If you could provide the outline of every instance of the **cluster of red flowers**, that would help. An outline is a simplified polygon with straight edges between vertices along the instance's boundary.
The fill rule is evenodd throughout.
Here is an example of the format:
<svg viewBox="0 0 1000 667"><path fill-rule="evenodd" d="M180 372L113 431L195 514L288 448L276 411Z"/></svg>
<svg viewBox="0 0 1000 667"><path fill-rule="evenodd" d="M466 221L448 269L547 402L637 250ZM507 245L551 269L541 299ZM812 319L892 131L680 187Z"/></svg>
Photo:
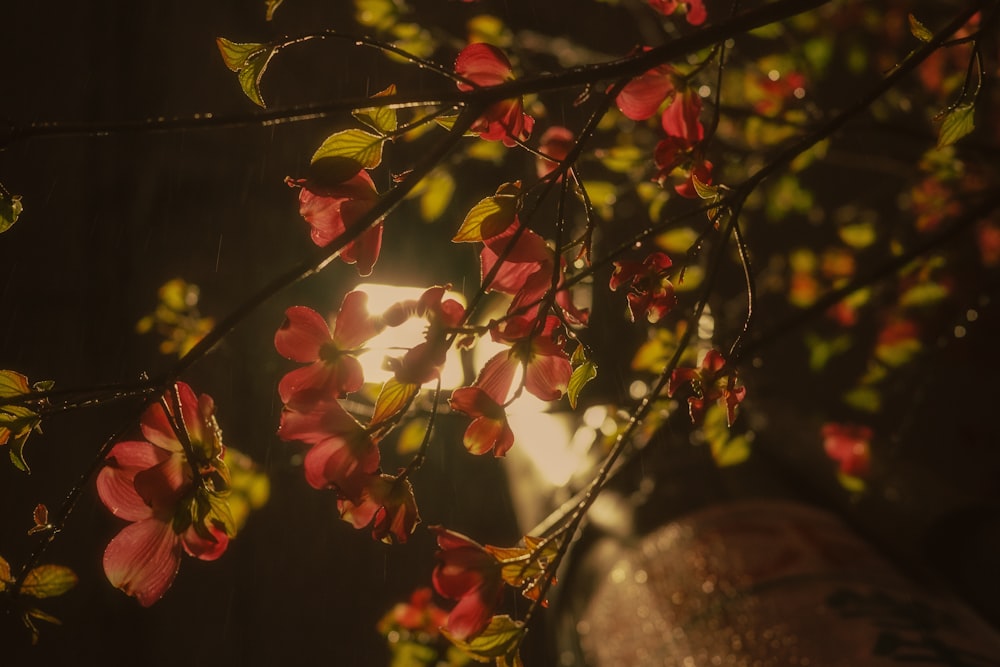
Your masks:
<svg viewBox="0 0 1000 667"><path fill-rule="evenodd" d="M678 368L673 371L667 388L668 395L673 396L680 387L687 384L691 385L693 393L688 399L689 411L692 422L700 423L707 409L712 403L717 402L726 408L727 422L731 426L735 420L737 407L745 398L746 388L738 383L738 378L735 370L726 368L726 358L719 352L713 348L707 352L701 363L699 368Z"/></svg>
<svg viewBox="0 0 1000 667"><path fill-rule="evenodd" d="M362 425L344 409L339 399L361 388L365 377L357 357L366 343L388 326L397 326L413 315L428 318L427 341L411 349L402 359L388 360L399 384L417 389L423 383L437 378L444 360L446 330L458 324L464 311L458 302L443 299L446 287L432 287L418 300L399 302L378 317L368 313L366 294L355 290L346 295L338 312L332 332L323 317L310 308L299 306L287 309L285 321L275 336L275 349L286 358L309 365L288 372L279 383L279 393L284 404L278 435L285 441L298 441L309 446L304 463L306 480L316 489L334 489L342 517L359 529L371 526L374 539L405 542L420 520L410 484L405 474L389 475L381 472L378 442L381 424Z"/></svg>
<svg viewBox="0 0 1000 667"><path fill-rule="evenodd" d="M118 442L111 450L97 479L97 489L102 502L117 516L130 522L107 546L103 560L105 572L111 583L147 607L157 601L171 585L179 568L182 551L202 560L213 560L222 555L235 531L226 499L229 483L228 471L222 459L224 448L215 418L213 400L207 395L197 396L188 385L179 382L160 404L151 405L142 416L140 426L145 440Z"/></svg>

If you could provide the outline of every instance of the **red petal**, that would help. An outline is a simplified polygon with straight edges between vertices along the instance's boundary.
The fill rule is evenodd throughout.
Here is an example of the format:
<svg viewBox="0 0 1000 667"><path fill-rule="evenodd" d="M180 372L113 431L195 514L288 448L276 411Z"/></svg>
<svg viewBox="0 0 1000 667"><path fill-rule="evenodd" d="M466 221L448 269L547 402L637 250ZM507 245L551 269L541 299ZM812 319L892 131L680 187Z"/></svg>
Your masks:
<svg viewBox="0 0 1000 667"><path fill-rule="evenodd" d="M134 486L136 491L155 512L167 512L171 513L178 500L188 491L192 480L192 471L182 454L174 454L167 457L164 461L149 469L138 472L135 476Z"/></svg>
<svg viewBox="0 0 1000 667"><path fill-rule="evenodd" d="M486 628L500 599L502 589L498 586L494 588L485 586L462 597L449 614L447 626L448 630L455 638L462 640L476 635Z"/></svg>
<svg viewBox="0 0 1000 667"><path fill-rule="evenodd" d="M367 308L368 298L367 293L355 290L346 294L339 310L334 326L333 339L340 350L352 350L358 348L381 331L385 325L380 323L378 319L371 316Z"/></svg>
<svg viewBox="0 0 1000 667"><path fill-rule="evenodd" d="M481 455L491 451L498 457L503 456L512 444L513 436L505 419L501 420L484 417L477 417L471 422L464 435L463 441L464 445L469 452L476 455Z"/></svg>
<svg viewBox="0 0 1000 667"><path fill-rule="evenodd" d="M681 139L687 147L691 147L704 138L704 129L699 119L702 106L701 98L693 91L688 90L681 94L676 95L661 117L662 126L667 135Z"/></svg>
<svg viewBox="0 0 1000 667"><path fill-rule="evenodd" d="M616 99L617 106L625 116L633 120L640 121L645 120L653 116L663 102L675 90L671 76L672 70L669 66L662 66L650 70L629 82L622 90Z"/></svg>
<svg viewBox="0 0 1000 667"><path fill-rule="evenodd" d="M327 245L344 232L345 228L341 213L341 206L345 199L319 195L304 187L299 192L299 213L311 227L311 238L316 245L322 247Z"/></svg>
<svg viewBox="0 0 1000 667"><path fill-rule="evenodd" d="M200 536L192 524L185 532L182 537L182 543L185 551L192 556L207 561L213 561L220 557L228 548L229 538L225 532L213 526L208 527L214 539L210 539Z"/></svg>
<svg viewBox="0 0 1000 667"><path fill-rule="evenodd" d="M383 226L379 223L362 233L358 239L346 245L341 254L341 259L348 264L355 264L360 276L366 276L370 275L379 255L381 246ZM342 220L345 227L352 227L371 210L374 202L359 200L347 200L341 207Z"/></svg>
<svg viewBox="0 0 1000 667"><path fill-rule="evenodd" d="M501 50L491 45L483 43L475 43L467 46L458 55L455 62L455 72L480 86L493 86L501 84L514 78L509 60ZM470 86L459 84L460 89L467 90Z"/></svg>
<svg viewBox="0 0 1000 667"><path fill-rule="evenodd" d="M102 501L113 514L128 521L138 521L152 517L152 510L135 489L134 480L136 473L155 466L169 456L167 452L146 442L129 441L117 443L110 452L106 460L107 465L100 471L96 481L98 494Z"/></svg>
<svg viewBox="0 0 1000 667"><path fill-rule="evenodd" d="M294 306L286 310L284 322L275 334L274 342L276 350L283 356L296 362L305 363L313 362L319 359L320 348L331 341L331 335L326 319L313 309L302 306Z"/></svg>
<svg viewBox="0 0 1000 667"><path fill-rule="evenodd" d="M153 518L140 521L127 526L113 538L106 548L103 559L105 573L112 585L137 598L141 605L148 607L158 600L171 585L179 567L180 559L180 539L168 523Z"/></svg>
<svg viewBox="0 0 1000 667"><path fill-rule="evenodd" d="M144 437L153 444L165 450L172 452L182 452L183 448L178 440L174 431L161 404L157 403L147 408L140 421L140 426Z"/></svg>
<svg viewBox="0 0 1000 667"><path fill-rule="evenodd" d="M569 380L572 374L572 365L567 357L556 355L537 355L527 365L525 375L525 386L528 391L540 399L548 401L559 399L566 392Z"/></svg>
<svg viewBox="0 0 1000 667"><path fill-rule="evenodd" d="M514 377L520 364L520 362L507 351L501 351L487 361L476 380L475 384L499 406L506 402L512 386ZM489 416L497 416L495 413Z"/></svg>

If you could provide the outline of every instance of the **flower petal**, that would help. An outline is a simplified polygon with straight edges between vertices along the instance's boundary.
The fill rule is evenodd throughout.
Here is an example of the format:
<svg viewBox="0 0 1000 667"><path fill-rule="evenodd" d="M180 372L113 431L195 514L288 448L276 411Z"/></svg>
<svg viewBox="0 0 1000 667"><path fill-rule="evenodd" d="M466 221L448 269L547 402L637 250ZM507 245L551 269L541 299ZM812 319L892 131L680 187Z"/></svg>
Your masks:
<svg viewBox="0 0 1000 667"><path fill-rule="evenodd" d="M170 452L182 452L183 448L171 426L163 407L160 403L156 403L146 409L140 421L140 426L144 437L153 444ZM168 396L168 404L170 400Z"/></svg>
<svg viewBox="0 0 1000 667"><path fill-rule="evenodd" d="M514 78L510 62L502 51L496 47L485 43L474 43L465 47L458 55L455 62L455 72L480 86L493 86L501 84ZM468 85L459 84L459 88L463 90L471 89Z"/></svg>
<svg viewBox="0 0 1000 667"><path fill-rule="evenodd" d="M305 363L313 362L319 359L320 350L323 345L331 341L331 334L325 318L313 309L302 306L294 306L286 310L285 319L275 335L274 341L275 347L279 354L296 362Z"/></svg>
<svg viewBox="0 0 1000 667"><path fill-rule="evenodd" d="M190 555L201 560L210 561L216 560L227 550L229 538L224 531L212 526L207 527L213 539L201 536L192 524L181 537L184 550Z"/></svg>
<svg viewBox="0 0 1000 667"><path fill-rule="evenodd" d="M380 318L373 317L368 310L368 293L356 290L346 294L339 309L334 326L333 339L340 350L352 350L358 348L386 327Z"/></svg>
<svg viewBox="0 0 1000 667"><path fill-rule="evenodd" d="M136 490L134 484L135 475L139 472L157 465L169 456L167 452L146 442L128 441L118 443L112 448L106 460L106 466L99 472L96 483L98 494L102 501L113 514L128 521L138 521L152 517L152 510Z"/></svg>
<svg viewBox="0 0 1000 667"><path fill-rule="evenodd" d="M159 600L173 582L179 567L181 550L179 536L174 532L169 524L154 518L150 518L128 525L111 540L104 553L103 565L108 581L128 595L136 597L141 605L147 607Z"/></svg>

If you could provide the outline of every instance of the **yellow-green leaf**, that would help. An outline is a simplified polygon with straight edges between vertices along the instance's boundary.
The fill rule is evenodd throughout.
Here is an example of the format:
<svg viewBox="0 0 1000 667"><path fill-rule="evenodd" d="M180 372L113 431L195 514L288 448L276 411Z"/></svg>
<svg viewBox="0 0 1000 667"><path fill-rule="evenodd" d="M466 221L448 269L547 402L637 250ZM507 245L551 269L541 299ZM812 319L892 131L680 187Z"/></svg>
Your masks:
<svg viewBox="0 0 1000 667"><path fill-rule="evenodd" d="M954 144L959 140L973 131L974 127L974 104L963 104L950 110L945 117L941 125L937 147L940 148Z"/></svg>
<svg viewBox="0 0 1000 667"><path fill-rule="evenodd" d="M489 625L478 636L465 640L461 640L455 637L444 628L440 629L447 639L474 659L480 662L488 662L504 659L509 665L511 660L515 660L516 651L524 637L526 630L522 622L516 621L507 615L493 616Z"/></svg>
<svg viewBox="0 0 1000 667"><path fill-rule="evenodd" d="M227 498L217 493L208 492L207 499L209 503L210 509L206 519L217 525L230 537L236 536L238 528L231 511Z"/></svg>
<svg viewBox="0 0 1000 667"><path fill-rule="evenodd" d="M451 201L456 187L454 179L446 169L435 169L424 180L425 187L420 197L420 209L423 220L429 223L442 215Z"/></svg>
<svg viewBox="0 0 1000 667"><path fill-rule="evenodd" d="M237 43L221 37L216 39L216 42L222 57L227 67L234 72L238 72L247 66L247 61L255 54L262 51L267 48L267 44L257 43Z"/></svg>
<svg viewBox="0 0 1000 667"><path fill-rule="evenodd" d="M838 233L842 241L847 245L855 249L862 249L871 245L876 239L876 233L875 226L870 222L866 221L858 223L846 225L838 229Z"/></svg>
<svg viewBox="0 0 1000 667"><path fill-rule="evenodd" d="M371 420L371 424L380 424L390 419L398 413L406 409L419 390L419 385L400 382L392 377L384 383L375 404L374 413Z"/></svg>
<svg viewBox="0 0 1000 667"><path fill-rule="evenodd" d="M878 412L881 406L881 395L874 387L859 387L850 391L843 397L843 401L848 405L862 411L870 413L874 413Z"/></svg>
<svg viewBox="0 0 1000 667"><path fill-rule="evenodd" d="M15 371L5 370L0 370L0 397L8 398L29 393L31 391L27 377Z"/></svg>
<svg viewBox="0 0 1000 667"><path fill-rule="evenodd" d="M928 29L912 14L908 14L909 25L911 33L915 37L922 42L930 42L933 38L933 33Z"/></svg>
<svg viewBox="0 0 1000 667"><path fill-rule="evenodd" d="M520 190L519 183L506 183L499 188L496 195L484 199L479 202L470 210L452 241L457 243L466 242L480 242L495 236L508 229L515 219L519 206L519 198Z"/></svg>
<svg viewBox="0 0 1000 667"><path fill-rule="evenodd" d="M567 395L571 407L575 410L577 403L578 397L584 386L596 377L598 369L597 365L588 359L573 369L568 385Z"/></svg>
<svg viewBox="0 0 1000 667"><path fill-rule="evenodd" d="M864 479L842 473L838 473L837 478L841 486L846 490L852 493L864 493L866 486Z"/></svg>
<svg viewBox="0 0 1000 667"><path fill-rule="evenodd" d="M10 195L0 184L0 234L10 229L17 220L23 210L20 195Z"/></svg>
<svg viewBox="0 0 1000 667"><path fill-rule="evenodd" d="M398 126L396 109L381 107L361 108L352 112L354 118L375 130L383 136L396 130ZM380 97L395 95L397 90L394 84L390 84L387 88L373 95L373 99Z"/></svg>
<svg viewBox="0 0 1000 667"><path fill-rule="evenodd" d="M251 100L262 107L266 106L261 95L259 88L260 81L269 62L276 50L267 44L253 43L238 43L222 38L217 38L217 44L225 64L231 71L236 72L242 89Z"/></svg>
<svg viewBox="0 0 1000 667"><path fill-rule="evenodd" d="M280 5L282 4L283 0L265 0L266 8L266 15L265 17L267 21L273 20L274 14Z"/></svg>
<svg viewBox="0 0 1000 667"><path fill-rule="evenodd" d="M900 305L907 307L917 307L935 304L942 299L948 296L949 291L944 285L934 282L923 282L915 285L906 291L900 298Z"/></svg>
<svg viewBox="0 0 1000 667"><path fill-rule="evenodd" d="M644 157L648 159L636 145L628 144L629 145L616 146L606 150L600 151L597 155L604 166L611 171L619 173L627 173L643 162Z"/></svg>
<svg viewBox="0 0 1000 667"><path fill-rule="evenodd" d="M750 446L749 441L746 436L737 436L724 441L713 441L711 444L711 451L717 466L722 467L726 467L736 465L742 463L749 457L750 451Z"/></svg>
<svg viewBox="0 0 1000 667"><path fill-rule="evenodd" d="M21 588L23 594L37 598L45 598L58 596L63 594L75 586L78 580L77 576L69 567L58 565L49 564L38 566L29 572L25 578Z"/></svg>
<svg viewBox="0 0 1000 667"><path fill-rule="evenodd" d="M6 590L7 586L13 583L13 580L9 563L0 555L0 592Z"/></svg>
<svg viewBox="0 0 1000 667"><path fill-rule="evenodd" d="M358 129L350 129L335 133L327 138L321 145L314 154L311 160L313 164L324 158L338 158L351 160L357 163L360 168L373 169L381 163L384 138Z"/></svg>

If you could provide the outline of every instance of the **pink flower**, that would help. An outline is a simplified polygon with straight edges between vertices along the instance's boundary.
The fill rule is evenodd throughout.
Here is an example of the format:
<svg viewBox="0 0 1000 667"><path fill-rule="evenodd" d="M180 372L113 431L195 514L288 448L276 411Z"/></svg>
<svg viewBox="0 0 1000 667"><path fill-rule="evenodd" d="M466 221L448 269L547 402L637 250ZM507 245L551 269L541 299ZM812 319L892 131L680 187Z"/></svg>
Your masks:
<svg viewBox="0 0 1000 667"><path fill-rule="evenodd" d="M362 170L346 181L332 185L324 185L308 179L285 179L290 187L299 187L299 213L312 228L311 236L316 246L325 247L343 234L347 228L352 227L371 210L378 198L378 193L371 178L365 170ZM356 264L360 276L368 276L379 256L382 234L381 222L362 233L360 237L345 246L339 256L346 264Z"/></svg>
<svg viewBox="0 0 1000 667"><path fill-rule="evenodd" d="M478 87L497 86L515 79L509 60L502 51L491 45L483 43L475 43L467 46L457 56L455 64L455 73L471 81L473 85L459 83L458 88L464 92ZM472 126L471 131L478 133L482 139L503 141L506 146L511 147L527 139L533 129L534 119L523 112L523 106L521 98L500 101L490 106Z"/></svg>
<svg viewBox="0 0 1000 667"><path fill-rule="evenodd" d="M435 589L440 595L458 602L449 614L446 628L451 635L460 640L475 636L486 628L503 594L502 564L481 545L465 536L438 526L433 526L429 529L436 534L440 550L436 555L438 562L432 574L432 581Z"/></svg>
<svg viewBox="0 0 1000 667"><path fill-rule="evenodd" d="M487 362L473 386L456 389L448 400L452 408L473 418L464 435L464 444L467 450L477 455L492 451L495 457L502 457L513 446L514 436L509 426L503 405L510 390L519 363L505 351L492 358Z"/></svg>
<svg viewBox="0 0 1000 667"><path fill-rule="evenodd" d="M873 435L872 430L864 425L828 423L823 426L821 431L824 442L824 448L828 456L839 463L839 469L842 474L854 477L863 477L868 474L870 466L870 441Z"/></svg>
<svg viewBox="0 0 1000 667"><path fill-rule="evenodd" d="M406 478L383 474L370 476L358 502L347 499L338 499L338 507L344 520L351 522L356 529L372 526L372 538L388 543L405 543L419 523L420 519L411 484Z"/></svg>
<svg viewBox="0 0 1000 667"><path fill-rule="evenodd" d="M699 118L702 107L701 98L693 91L686 89L683 93L676 95L661 117L661 124L667 136L654 148L654 160L659 171L657 179L661 184L676 170L681 170L686 181L675 186L676 192L688 198L697 198L692 180L695 175L705 184L711 183L711 164L702 157L699 145L704 139L704 128Z"/></svg>
<svg viewBox="0 0 1000 667"><path fill-rule="evenodd" d="M311 446L304 460L305 475L309 484L317 489L332 488L343 498L360 503L370 476L377 471L380 460L380 453L375 443L365 430L336 400L315 404L309 411L301 412L287 407L282 413L278 436L285 441L299 441Z"/></svg>
<svg viewBox="0 0 1000 667"><path fill-rule="evenodd" d="M285 320L275 335L275 346L278 353L291 360L310 365L289 372L280 381L278 391L284 404L295 403L300 409L318 401L344 396L360 389L364 382L363 370L355 355L363 344L384 328L384 323L369 315L367 308L367 294L353 290L345 296L337 316L332 335L324 318L314 310L299 305L286 310Z"/></svg>
<svg viewBox="0 0 1000 667"><path fill-rule="evenodd" d="M215 560L226 550L229 539L220 516L195 499L225 491L228 475L221 459L223 451L220 434L213 415L215 405L206 394L198 398L187 384L177 383L177 393L181 409L179 416L196 460L190 462L160 403L150 406L142 416L140 427L147 440L118 442L111 450L97 478L97 491L102 501L116 516L131 522L112 539L104 553L103 563L106 575L111 583L147 607L157 601L171 585L179 568L182 551L203 560ZM193 483L198 470L199 488Z"/></svg>
<svg viewBox="0 0 1000 667"><path fill-rule="evenodd" d="M538 157L536 164L538 176L542 178L555 171L561 162L565 160L568 154L574 147L575 141L573 132L565 127L554 126L547 129L543 134L540 140L539 152L548 157Z"/></svg>
<svg viewBox="0 0 1000 667"><path fill-rule="evenodd" d="M566 392L572 372L572 366L568 356L562 349L564 342L556 333L560 323L557 317L548 316L541 327L537 327L533 319L521 317L510 318L491 329L491 334L494 340L507 343L513 346L509 353L500 353L516 360L524 366L524 384L526 389L541 400L549 401L559 399Z"/></svg>
<svg viewBox="0 0 1000 667"><path fill-rule="evenodd" d="M693 423L699 423L710 404L717 401L727 409L727 422L731 426L734 421L737 408L746 395L746 387L737 385L737 377L735 371L721 373L726 365L726 359L714 348L706 354L699 369L689 368L678 368L673 371L667 389L668 396L673 396L679 387L691 383L695 395L688 398L690 416Z"/></svg>
<svg viewBox="0 0 1000 667"><path fill-rule="evenodd" d="M655 323L669 312L676 302L673 285L667 278L667 271L673 265L670 259L665 253L655 252L646 257L642 262L629 261L614 262L615 268L608 285L614 292L623 285L628 285L629 291L627 295L629 320L636 321L642 314L651 323Z"/></svg>

